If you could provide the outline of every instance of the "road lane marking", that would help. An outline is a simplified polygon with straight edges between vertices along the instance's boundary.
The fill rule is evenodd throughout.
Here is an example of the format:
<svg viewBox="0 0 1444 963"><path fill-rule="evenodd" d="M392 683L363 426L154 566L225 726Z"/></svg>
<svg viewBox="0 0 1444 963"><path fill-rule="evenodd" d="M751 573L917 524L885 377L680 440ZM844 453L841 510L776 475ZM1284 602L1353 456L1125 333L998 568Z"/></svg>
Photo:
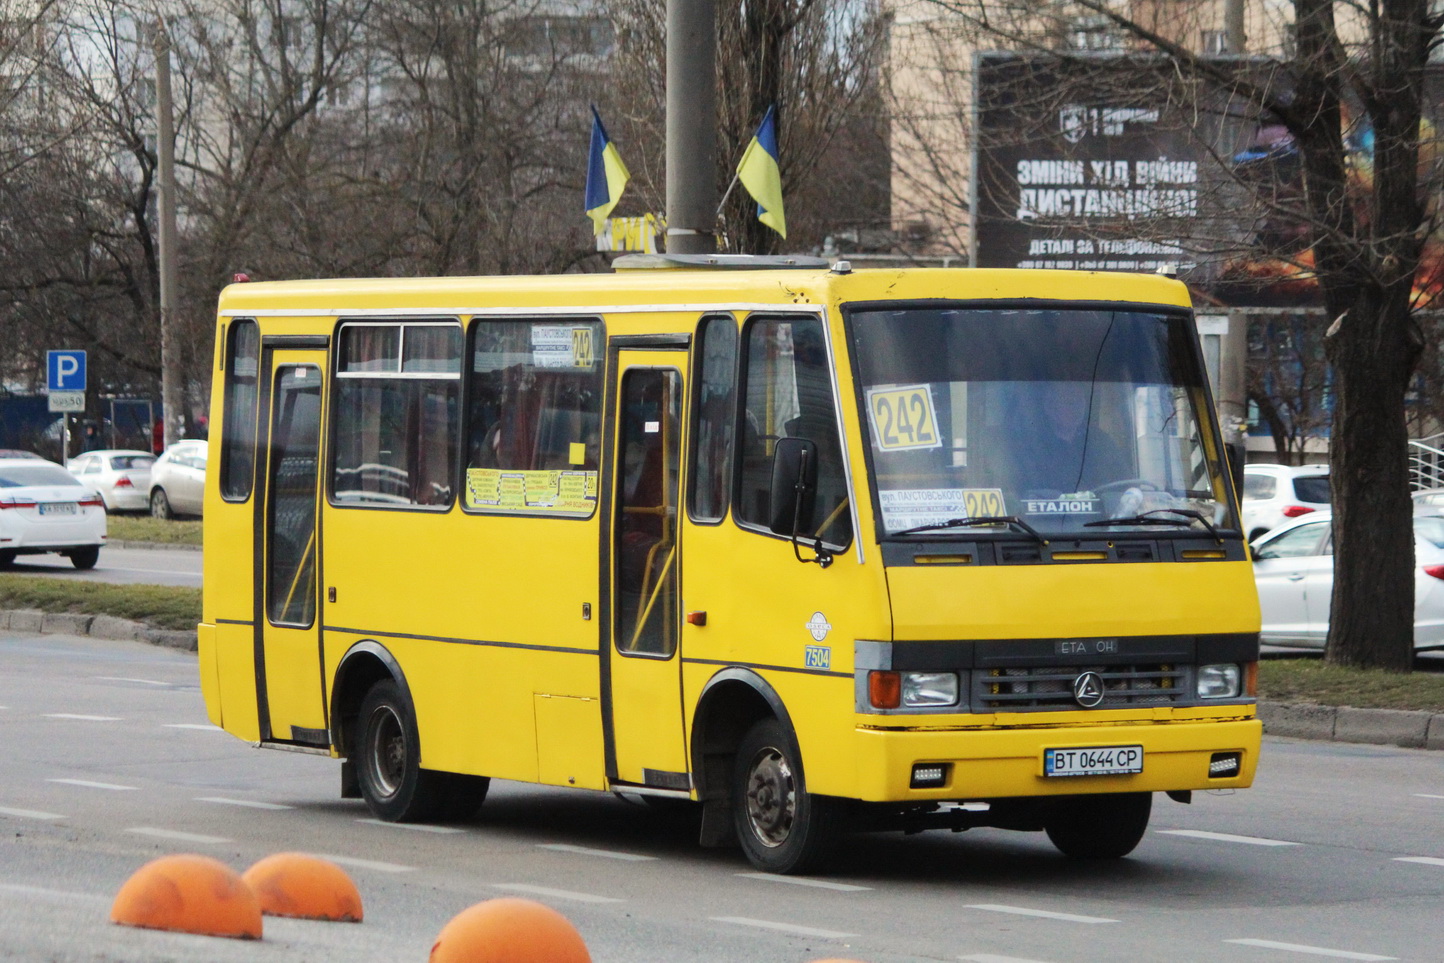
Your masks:
<svg viewBox="0 0 1444 963"><path fill-rule="evenodd" d="M618 903L624 901L617 898L524 884L503 883L492 884L493 888L510 891L587 903Z"/></svg>
<svg viewBox="0 0 1444 963"><path fill-rule="evenodd" d="M170 687L172 684L168 682L142 678L120 677L92 677L96 680L101 681L111 681L137 683L163 687Z"/></svg>
<svg viewBox="0 0 1444 963"><path fill-rule="evenodd" d="M801 926L778 922L742 917L709 917L715 921L770 930L800 936L827 939L842 939L852 937L857 934Z"/></svg>
<svg viewBox="0 0 1444 963"><path fill-rule="evenodd" d="M234 799L222 797L196 797L196 801L199 801L273 811L289 810L294 808L293 806L273 803L247 800Z"/></svg>
<svg viewBox="0 0 1444 963"><path fill-rule="evenodd" d="M1196 830L1158 830L1159 834L1171 835L1218 841L1270 847L1292 846L1301 845L1297 842Z"/></svg>
<svg viewBox="0 0 1444 963"><path fill-rule="evenodd" d="M66 818L65 815L25 809L0 807L0 816L11 816L17 818L44 820L54 820Z"/></svg>
<svg viewBox="0 0 1444 963"><path fill-rule="evenodd" d="M734 874L742 878L812 887L844 892L851 892L870 891L871 887L820 880L763 873L745 872Z"/></svg>
<svg viewBox="0 0 1444 963"><path fill-rule="evenodd" d="M163 724L163 727L170 728L219 732L224 732L225 730L211 724L183 723L175 723L173 724Z"/></svg>
<svg viewBox="0 0 1444 963"><path fill-rule="evenodd" d="M958 958L966 963L1045 963L1045 961L1040 961L1029 958L1018 958L984 953L965 956Z"/></svg>
<svg viewBox="0 0 1444 963"><path fill-rule="evenodd" d="M1390 961L1398 959L1394 957L1362 953L1312 946L1267 940L1253 939L1232 939L1223 941L1228 943L1335 958L1363 961Z"/></svg>
<svg viewBox="0 0 1444 963"><path fill-rule="evenodd" d="M388 873L400 873L417 871L415 867L338 855L326 854L318 854L322 858L338 864Z"/></svg>
<svg viewBox="0 0 1444 963"><path fill-rule="evenodd" d="M1396 861L1415 863L1436 866L1444 866L1444 859L1433 857L1398 857L1393 859Z"/></svg>
<svg viewBox="0 0 1444 963"><path fill-rule="evenodd" d="M625 861L654 861L659 857L584 847L567 844L538 844L538 848L561 852L571 853Z"/></svg>
<svg viewBox="0 0 1444 963"><path fill-rule="evenodd" d="M1091 924L1116 923L1120 920L1071 914L999 904L967 904L965 908L1071 922Z"/></svg>
<svg viewBox="0 0 1444 963"><path fill-rule="evenodd" d="M388 828L440 834L453 834L466 832L465 830L455 827L389 822L377 819L366 818L357 820L355 822Z"/></svg>
<svg viewBox="0 0 1444 963"><path fill-rule="evenodd" d="M1415 793L1414 796L1419 798L1434 799L1444 799L1444 795L1420 793Z"/></svg>
<svg viewBox="0 0 1444 963"><path fill-rule="evenodd" d="M137 787L125 785L77 779L58 778L46 779L47 782L114 791L135 791Z"/></svg>
<svg viewBox="0 0 1444 963"><path fill-rule="evenodd" d="M115 717L98 715L66 713L50 713L44 717L51 718L87 721L122 721L120 717Z"/></svg>
<svg viewBox="0 0 1444 963"><path fill-rule="evenodd" d="M151 827L133 827L125 829L125 832L151 837L200 844L219 844L233 842L226 838Z"/></svg>

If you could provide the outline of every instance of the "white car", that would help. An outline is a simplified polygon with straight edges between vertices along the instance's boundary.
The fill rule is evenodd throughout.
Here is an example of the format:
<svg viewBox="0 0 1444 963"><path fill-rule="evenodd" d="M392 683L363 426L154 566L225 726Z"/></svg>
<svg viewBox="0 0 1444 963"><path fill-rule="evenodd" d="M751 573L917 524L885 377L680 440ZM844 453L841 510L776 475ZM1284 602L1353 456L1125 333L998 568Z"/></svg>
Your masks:
<svg viewBox="0 0 1444 963"><path fill-rule="evenodd" d="M1262 643L1323 648L1327 637L1333 582L1331 513L1314 512L1274 531L1254 543L1254 572L1262 615ZM1444 517L1417 515L1413 519L1415 538L1415 618L1414 645L1416 650L1444 647Z"/></svg>
<svg viewBox="0 0 1444 963"><path fill-rule="evenodd" d="M148 510L149 500L151 467L157 458L149 452L134 450L100 450L83 453L71 459L68 465L69 470L87 486L100 495L108 512L143 511Z"/></svg>
<svg viewBox="0 0 1444 963"><path fill-rule="evenodd" d="M148 503L153 517L166 519L181 515L201 516L203 504L208 445L205 440L183 440L173 443L151 466L150 490Z"/></svg>
<svg viewBox="0 0 1444 963"><path fill-rule="evenodd" d="M102 499L62 466L42 459L28 458L0 458L0 569L9 568L19 555L55 553L67 556L78 570L94 568L107 535L106 514Z"/></svg>
<svg viewBox="0 0 1444 963"><path fill-rule="evenodd" d="M1241 506L1244 530L1250 542L1293 519L1318 511L1328 511L1331 506L1330 482L1327 465L1288 466L1271 464L1246 465L1244 472L1244 489Z"/></svg>

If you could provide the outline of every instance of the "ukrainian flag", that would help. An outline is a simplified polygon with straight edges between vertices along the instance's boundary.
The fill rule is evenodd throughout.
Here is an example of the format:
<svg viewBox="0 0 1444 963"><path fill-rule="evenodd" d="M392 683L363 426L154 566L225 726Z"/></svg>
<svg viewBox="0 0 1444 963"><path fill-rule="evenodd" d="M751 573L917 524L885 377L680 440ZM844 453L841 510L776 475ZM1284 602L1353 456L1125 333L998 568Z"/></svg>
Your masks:
<svg viewBox="0 0 1444 963"><path fill-rule="evenodd" d="M592 130L585 195L585 210L594 222L594 233L599 235L605 230L607 217L618 202L630 175L615 146L610 140L594 106L591 108L594 121Z"/></svg>
<svg viewBox="0 0 1444 963"><path fill-rule="evenodd" d="M758 204L758 219L785 238L787 233L783 204L775 121L775 106L769 107L754 137L749 144L737 168L738 177Z"/></svg>

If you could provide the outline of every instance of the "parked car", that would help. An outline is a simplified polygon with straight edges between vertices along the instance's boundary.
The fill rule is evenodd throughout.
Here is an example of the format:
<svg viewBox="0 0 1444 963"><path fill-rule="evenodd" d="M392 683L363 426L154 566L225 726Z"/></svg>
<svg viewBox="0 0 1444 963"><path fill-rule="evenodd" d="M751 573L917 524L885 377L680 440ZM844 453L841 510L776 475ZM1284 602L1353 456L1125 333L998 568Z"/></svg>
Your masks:
<svg viewBox="0 0 1444 963"><path fill-rule="evenodd" d="M1421 514L1444 515L1444 488L1433 488L1414 491L1411 496L1415 514Z"/></svg>
<svg viewBox="0 0 1444 963"><path fill-rule="evenodd" d="M9 568L19 555L54 553L68 556L76 569L93 569L106 538L106 513L102 499L62 466L42 459L20 457L0 459L0 569Z"/></svg>
<svg viewBox="0 0 1444 963"><path fill-rule="evenodd" d="M207 442L203 440L184 440L173 443L151 466L149 498L150 513L155 517L164 519L182 515L200 516L203 511L203 498L207 456Z"/></svg>
<svg viewBox="0 0 1444 963"><path fill-rule="evenodd" d="M45 460L42 456L30 451L14 449L0 449L0 459L12 459Z"/></svg>
<svg viewBox="0 0 1444 963"><path fill-rule="evenodd" d="M1331 506L1330 482L1327 465L1288 466L1271 464L1246 465L1244 472L1244 490L1241 504L1244 530L1250 542L1293 519L1313 512L1328 510Z"/></svg>
<svg viewBox="0 0 1444 963"><path fill-rule="evenodd" d="M1262 613L1261 642L1322 649L1327 635L1333 580L1331 512L1313 512L1264 536L1253 546L1255 579ZM1444 516L1415 515L1413 519L1415 538L1415 650L1444 647Z"/></svg>
<svg viewBox="0 0 1444 963"><path fill-rule="evenodd" d="M152 453L138 450L100 450L82 453L69 461L69 470L87 486L100 495L108 512L143 511L148 509L151 484L151 467L156 459Z"/></svg>

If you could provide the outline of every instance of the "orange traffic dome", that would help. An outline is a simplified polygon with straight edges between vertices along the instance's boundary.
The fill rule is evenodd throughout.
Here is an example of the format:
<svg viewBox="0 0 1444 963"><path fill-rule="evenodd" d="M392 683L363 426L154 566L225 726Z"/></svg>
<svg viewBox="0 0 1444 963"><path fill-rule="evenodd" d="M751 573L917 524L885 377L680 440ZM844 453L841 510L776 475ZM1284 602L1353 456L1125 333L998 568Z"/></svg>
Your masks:
<svg viewBox="0 0 1444 963"><path fill-rule="evenodd" d="M149 862L136 871L121 887L112 906L111 920L122 925L225 937L259 939L262 935L262 916L259 900L248 884L230 867L213 858L194 854L173 854Z"/></svg>
<svg viewBox="0 0 1444 963"><path fill-rule="evenodd" d="M542 904L521 898L499 898L478 903L461 912L442 928L429 956L430 963L590 963L591 958L579 933L563 915Z"/></svg>
<svg viewBox="0 0 1444 963"><path fill-rule="evenodd" d="M345 922L360 922L363 917L361 897L354 883L342 869L329 861L309 854L286 851L257 861L241 877L256 893L263 913L274 916Z"/></svg>

